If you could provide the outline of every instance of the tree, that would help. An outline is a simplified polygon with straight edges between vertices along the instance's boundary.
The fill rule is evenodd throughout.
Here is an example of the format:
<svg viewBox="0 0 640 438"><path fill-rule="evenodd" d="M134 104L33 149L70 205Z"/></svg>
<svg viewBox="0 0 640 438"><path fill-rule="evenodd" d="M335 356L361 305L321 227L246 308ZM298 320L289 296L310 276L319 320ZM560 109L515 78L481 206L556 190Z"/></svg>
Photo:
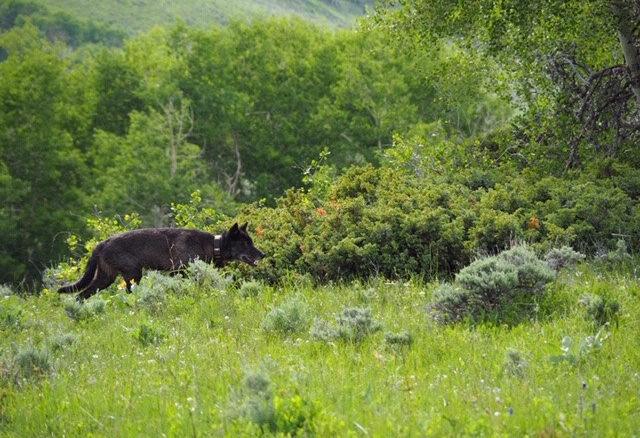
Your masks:
<svg viewBox="0 0 640 438"><path fill-rule="evenodd" d="M164 114L151 110L149 114L134 112L130 114L131 122L125 137L104 131L97 132L93 146L94 177L93 200L102 213L109 215L139 212L147 224L155 226L165 226L170 223L169 208L172 202L186 201L192 192L200 190L207 201L225 212L233 206L230 200L209 177L206 166L201 158L202 148L187 141L187 134L193 123L188 101L169 101L164 107Z"/></svg>
<svg viewBox="0 0 640 438"><path fill-rule="evenodd" d="M635 145L640 138L640 71L638 38L640 17L640 4L633 0L546 0L531 2L512 0L481 0L472 2L416 0L388 0L385 5L394 7L378 10L375 21L393 33L409 35L424 43L442 37L464 42L469 47L478 48L496 57L512 79L517 79L519 97L525 104L524 109L529 111L529 140L546 146L564 151L566 168L579 166L583 154L587 158L593 148L598 155L621 156L624 152L623 145ZM631 147L632 155L637 158L637 147Z"/></svg>
<svg viewBox="0 0 640 438"><path fill-rule="evenodd" d="M0 282L18 282L25 279L37 280L41 269L65 251L66 245L60 233L76 230L81 227L85 199L81 189L87 170L79 149L75 145L72 133L87 129L89 118L78 115L81 102L75 102L72 96L75 91L71 66L61 55L63 47L50 45L31 24L20 28L16 28L0 36L0 46L8 52L8 59L0 64L0 187L3 202L0 208L0 223L3 231L0 235L0 265ZM73 125L75 132L68 129Z"/></svg>

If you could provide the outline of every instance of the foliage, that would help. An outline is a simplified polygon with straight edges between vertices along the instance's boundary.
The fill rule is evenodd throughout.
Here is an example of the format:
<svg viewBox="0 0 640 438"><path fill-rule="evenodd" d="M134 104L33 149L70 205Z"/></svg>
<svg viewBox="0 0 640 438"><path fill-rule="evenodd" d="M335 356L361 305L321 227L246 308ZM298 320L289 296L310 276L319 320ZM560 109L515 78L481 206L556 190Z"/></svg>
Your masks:
<svg viewBox="0 0 640 438"><path fill-rule="evenodd" d="M545 259L550 268L556 271L579 262L585 259L585 255L574 250L570 247L564 246L559 248L554 248L545 254Z"/></svg>
<svg viewBox="0 0 640 438"><path fill-rule="evenodd" d="M286 300L282 305L275 307L270 311L266 315L262 322L261 327L265 332L288 336L305 331L308 327L309 319L309 309L305 302L299 297L295 296Z"/></svg>
<svg viewBox="0 0 640 438"><path fill-rule="evenodd" d="M224 290L231 284L233 278L227 277L211 264L198 259L196 259L189 264L188 271L189 278L194 284L203 289Z"/></svg>
<svg viewBox="0 0 640 438"><path fill-rule="evenodd" d="M36 25L45 36L51 41L60 41L74 48L90 43L98 43L112 46L121 44L125 33L107 25L97 23L93 21L84 21L69 13L60 11L53 13L45 6L30 1L16 0L6 0L0 6L0 33L29 21Z"/></svg>
<svg viewBox="0 0 640 438"><path fill-rule="evenodd" d="M604 345L604 342L610 337L611 333L607 331L607 327L605 326L600 328L595 335L585 337L575 349L574 347L575 343L570 336L565 336L562 338L561 355L550 356L550 359L553 364L560 364L564 362L574 365L576 365L588 359L599 352Z"/></svg>
<svg viewBox="0 0 640 438"><path fill-rule="evenodd" d="M258 372L248 372L245 376L242 387L236 393L234 403L230 411L231 418L238 417L243 417L260 427L262 431L269 430L274 430L276 426L274 401L274 397L269 378Z"/></svg>
<svg viewBox="0 0 640 438"><path fill-rule="evenodd" d="M471 315L470 306L470 294L459 286L449 283L443 283L433 292L433 301L427 307L428 314L437 322L442 324L458 322Z"/></svg>
<svg viewBox="0 0 640 438"><path fill-rule="evenodd" d="M152 323L152 321L143 321L139 326L137 330L133 333L133 337L144 347L151 345L156 345L160 344L165 336L163 329Z"/></svg>
<svg viewBox="0 0 640 438"><path fill-rule="evenodd" d="M5 330L18 330L22 327L24 319L24 313L19 298L3 294L0 297L0 326Z"/></svg>
<svg viewBox="0 0 640 438"><path fill-rule="evenodd" d="M129 35L136 35L157 26L170 25L183 20L197 27L205 28L215 25L223 25L233 20L248 20L262 17L277 16L298 16L306 20L336 27L346 27L354 24L357 17L362 16L368 7L374 7L375 1L369 0L331 0L318 2L313 0L267 0L259 3L248 0L236 0L232 3L222 0L193 0L165 5L128 0L119 1L109 0L89 8L80 0L63 0L55 4L55 10L79 18L75 20L93 20L103 23L109 23L111 28L115 28ZM51 3L44 0L33 0L27 4L34 8L39 8L41 4L54 9Z"/></svg>
<svg viewBox="0 0 640 438"><path fill-rule="evenodd" d="M312 165L314 196L324 198L339 170L355 163L378 162L398 130L420 137L431 132L423 126L441 126L439 139L444 147L504 123L509 111L488 89L473 86L483 60L454 45L434 53L400 50L385 44L384 35L374 30L335 31L295 19L265 19L202 30L181 24L168 28L157 28L124 42L121 48L89 48L72 52L62 42L50 43L42 32L28 21L2 34L0 45L3 51L0 123L3 138L0 165L0 190L5 201L0 212L5 250L0 256L4 282L40 278L38 271L67 254L64 236L70 232L86 240L90 228L83 226L87 217L138 214L144 226L191 226L204 223L171 206L189 203L189 194L199 190L199 202L212 211L211 225L236 211L236 200L265 199L269 205L289 187L300 186L306 163L323 154L316 167ZM18 238L22 230L28 230L26 241Z"/></svg>
<svg viewBox="0 0 640 438"><path fill-rule="evenodd" d="M238 290L239 295L244 298L248 298L255 297L262 293L265 287L263 284L258 281L250 280L242 283Z"/></svg>
<svg viewBox="0 0 640 438"><path fill-rule="evenodd" d="M406 330L402 330L404 331L398 333L388 332L385 333L385 341L389 346L394 347L410 347L413 343L413 338L411 335L411 333Z"/></svg>
<svg viewBox="0 0 640 438"><path fill-rule="evenodd" d="M371 308L349 307L344 307L340 314L336 316L336 322L335 326L327 322L320 319L316 318L310 332L313 339L329 342L333 340L338 339L351 343L359 343L372 334L382 329L380 322L373 318L371 312Z"/></svg>
<svg viewBox="0 0 640 438"><path fill-rule="evenodd" d="M149 271L142 278L139 285L135 286L137 298L136 303L137 306L146 310L154 316L162 312L166 305L168 293L174 293L180 291L184 286L184 282L176 277L163 274L157 271Z"/></svg>
<svg viewBox="0 0 640 438"><path fill-rule="evenodd" d="M50 354L46 348L39 348L31 345L27 345L18 349L14 358L15 363L19 376L23 378L31 378L46 375L51 370L52 366Z"/></svg>
<svg viewBox="0 0 640 438"><path fill-rule="evenodd" d="M106 301L102 299L98 298L82 304L72 297L66 297L63 301L63 307L68 317L76 321L81 321L86 320L96 315L104 313L106 305Z"/></svg>
<svg viewBox="0 0 640 438"><path fill-rule="evenodd" d="M65 333L59 333L49 338L49 343L53 351L59 351L78 343L78 337L74 334L70 332Z"/></svg>
<svg viewBox="0 0 640 438"><path fill-rule="evenodd" d="M429 310L435 320L441 322L456 322L467 316L475 320L494 319L501 321L519 320L519 314L527 314L528 307L532 306L547 284L555 279L555 273L526 246L518 246L497 255L476 260L455 275L455 285L442 285L434 295L434 303L429 306Z"/></svg>
<svg viewBox="0 0 640 438"><path fill-rule="evenodd" d="M22 28L13 29L0 35L0 47L5 48L9 56L0 66L0 134L0 190L3 201L0 216L3 231L0 241L2 247L0 283L17 281L27 276L33 278L52 254L61 254L65 245L63 239L53 239L58 233L81 227L81 215L69 215L84 210L84 197L80 190L86 170L81 154L74 142L82 137L88 124L87 115L81 114L84 102L76 100L74 95L79 87L69 72L69 61L61 56L62 48L42 40L33 26L27 25ZM38 263L27 263L36 259Z"/></svg>
<svg viewBox="0 0 640 438"><path fill-rule="evenodd" d="M306 190L291 190L278 200L276 207L266 207L260 204L245 207L239 215L240 219L249 221L254 230L256 245L269 255L253 270L241 269L244 275L249 274L272 283L285 278L292 269L302 274L311 274L316 281L336 280L381 275L391 278L404 278L416 275L450 277L469 263L476 254L492 254L507 249L515 242L525 242L539 253L547 253L556 247L572 246L587 254L593 255L616 246L619 234L636 236L640 225L636 200L606 179L596 183L586 177L571 181L547 176L543 179L527 174L499 183L477 186L478 174L463 171L453 176L442 176L426 173L422 176L405 168L352 167L332 182L323 200L313 186ZM552 252L550 257L571 257L563 253Z"/></svg>
<svg viewBox="0 0 640 438"><path fill-rule="evenodd" d="M462 3L452 0L435 3L428 0L388 0L377 10L372 24L385 29L387 33L408 43L430 47L442 40L454 41L497 60L500 68L488 72L484 79L507 96L516 96L513 102L523 108L515 130L521 141L505 145L505 152L527 157L528 161L538 163L547 171L557 172L609 157L616 157L637 163L637 154L632 146L637 140L638 124L637 113L640 102L640 70L637 21L639 12L634 2L615 0L531 2L525 5L515 0L498 1L490 0Z"/></svg>
<svg viewBox="0 0 640 438"><path fill-rule="evenodd" d="M593 321L597 326L601 326L612 323L618 323L620 308L619 302L607 296L586 294L581 298L580 303L584 306L587 317L593 320Z"/></svg>

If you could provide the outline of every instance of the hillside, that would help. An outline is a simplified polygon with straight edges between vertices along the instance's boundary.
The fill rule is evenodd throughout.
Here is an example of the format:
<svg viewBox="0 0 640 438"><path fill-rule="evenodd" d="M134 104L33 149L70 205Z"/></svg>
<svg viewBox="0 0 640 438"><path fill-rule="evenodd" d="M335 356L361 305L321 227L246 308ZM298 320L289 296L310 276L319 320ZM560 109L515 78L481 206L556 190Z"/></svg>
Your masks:
<svg viewBox="0 0 640 438"><path fill-rule="evenodd" d="M223 0L179 0L158 2L146 0L109 0L93 3L89 9L85 0L63 0L56 2L44 0L36 0L36 2L45 6L54 12L65 12L82 18L107 24L131 34L148 29L154 25L174 22L178 19L183 19L188 25L207 26L213 23L225 23L231 20L260 16L283 15L297 15L318 22L339 26L345 26L353 23L356 17L363 14L376 3L372 0L237 0L230 2Z"/></svg>

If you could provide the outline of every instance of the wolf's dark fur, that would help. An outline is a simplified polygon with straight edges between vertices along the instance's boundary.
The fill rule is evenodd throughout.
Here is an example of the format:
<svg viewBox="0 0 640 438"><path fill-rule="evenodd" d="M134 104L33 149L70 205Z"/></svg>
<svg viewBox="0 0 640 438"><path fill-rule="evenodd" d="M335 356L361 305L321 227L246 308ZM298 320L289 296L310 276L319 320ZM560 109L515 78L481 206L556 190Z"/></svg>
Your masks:
<svg viewBox="0 0 640 438"><path fill-rule="evenodd" d="M118 275L123 275L127 289L130 293L132 281L139 284L143 269L150 269L174 272L183 269L185 265L197 258L221 266L232 260L241 260L255 267L257 261L264 257L263 253L255 247L247 231L247 223L239 227L237 223L217 237L210 233L198 230L170 228L148 229L139 229L114 236L100 243L94 250L88 261L84 274L77 282L61 287L57 292L66 293L82 291L78 296L78 300L83 300L112 284Z"/></svg>

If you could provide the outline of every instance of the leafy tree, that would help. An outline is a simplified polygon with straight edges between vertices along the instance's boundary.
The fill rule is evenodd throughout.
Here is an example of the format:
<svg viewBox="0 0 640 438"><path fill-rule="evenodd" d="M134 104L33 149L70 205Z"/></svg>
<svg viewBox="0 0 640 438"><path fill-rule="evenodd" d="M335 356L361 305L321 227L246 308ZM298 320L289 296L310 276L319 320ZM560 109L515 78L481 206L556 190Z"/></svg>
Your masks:
<svg viewBox="0 0 640 438"><path fill-rule="evenodd" d="M94 128L121 135L126 132L129 121L129 113L135 110L143 110L145 101L135 93L141 86L142 78L137 74L121 50L110 50L104 49L91 62L91 69L90 86L94 90L96 103L95 118L93 124Z"/></svg>
<svg viewBox="0 0 640 438"><path fill-rule="evenodd" d="M240 22L231 23L228 28L176 35L177 50L186 45L191 49L185 56L189 72L181 84L185 94L193 101L196 124L193 133L198 142L206 143L205 153L219 177L219 181L234 195L269 196L299 182L302 166L321 150L318 139L318 130L308 122L317 102L327 91L334 76L334 54L325 47L330 46L333 35L328 31L296 19L259 21L248 24ZM254 183L254 190L241 182L249 180Z"/></svg>
<svg viewBox="0 0 640 438"><path fill-rule="evenodd" d="M165 227L169 222L169 206L173 200L186 200L193 191L200 189L205 199L226 211L232 207L231 202L209 178L206 167L200 156L202 151L198 146L186 141L192 121L187 101L177 104L171 100L166 106L164 114L154 111L147 114L136 112L131 113L131 122L127 135L123 137L104 131L97 132L93 147L94 171L94 199L105 215L135 211L141 213L147 224Z"/></svg>
<svg viewBox="0 0 640 438"><path fill-rule="evenodd" d="M70 94L74 87L70 82L68 62L60 55L60 47L49 44L31 24L2 34L0 44L8 52L8 59L0 64L0 138L0 175L2 198L0 217L3 227L0 242L2 249L0 283L36 277L46 261L64 251L65 243L57 234L78 228L85 199L80 189L86 170L81 156L74 144L72 134L66 127L74 123L82 124L87 120L77 116ZM79 132L83 126L75 126Z"/></svg>
<svg viewBox="0 0 640 438"><path fill-rule="evenodd" d="M634 157L640 129L640 67L638 47L640 12L637 2L630 0L549 0L532 2L485 0L471 2L414 0L388 0L386 6L397 6L378 9L377 22L397 35L406 34L425 42L444 37L478 48L498 58L511 79L517 79L519 96L530 112L522 133L524 140L549 149L548 157L557 160L563 156L566 167L574 167L594 152L599 155Z"/></svg>

